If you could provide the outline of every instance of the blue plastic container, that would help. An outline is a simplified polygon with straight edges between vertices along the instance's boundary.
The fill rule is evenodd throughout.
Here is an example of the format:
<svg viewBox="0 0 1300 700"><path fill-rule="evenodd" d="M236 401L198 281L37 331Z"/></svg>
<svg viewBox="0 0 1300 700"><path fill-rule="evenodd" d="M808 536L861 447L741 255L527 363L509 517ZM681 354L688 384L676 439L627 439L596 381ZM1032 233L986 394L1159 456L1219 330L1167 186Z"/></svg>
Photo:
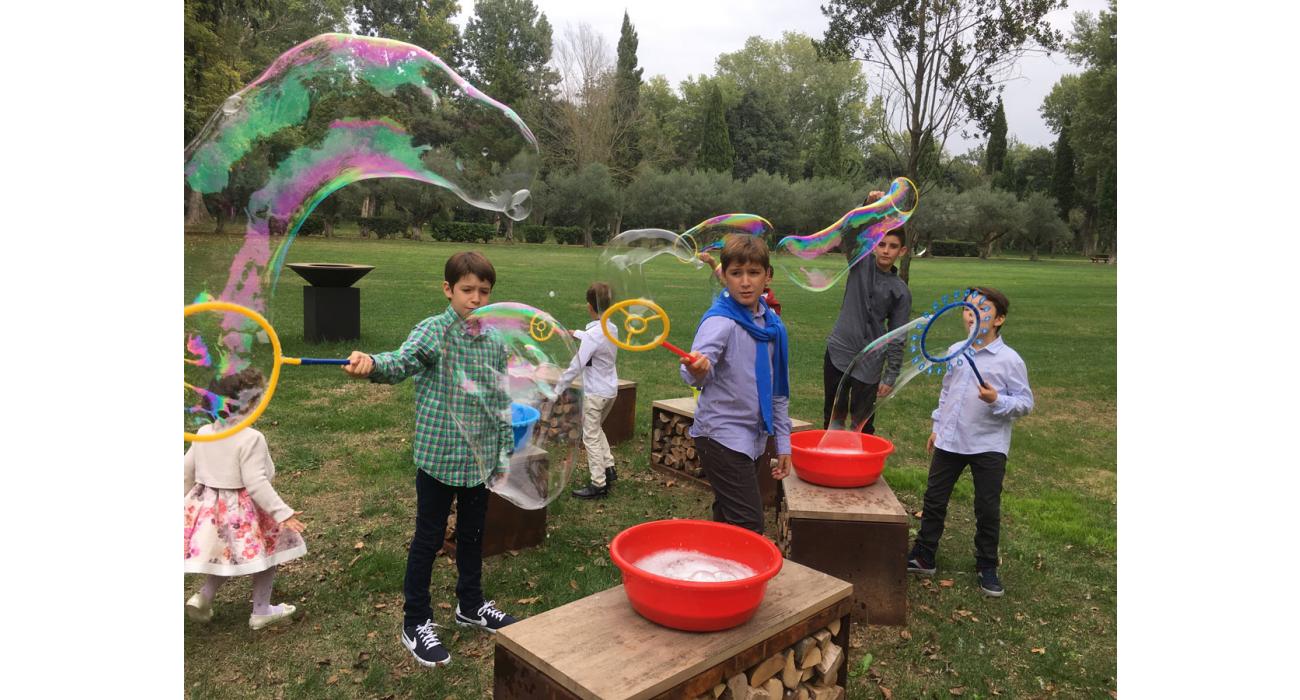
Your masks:
<svg viewBox="0 0 1300 700"><path fill-rule="evenodd" d="M512 403L511 408L512 425L514 440L514 450L518 450L527 442L530 430L540 417L539 411L535 408L526 404Z"/></svg>

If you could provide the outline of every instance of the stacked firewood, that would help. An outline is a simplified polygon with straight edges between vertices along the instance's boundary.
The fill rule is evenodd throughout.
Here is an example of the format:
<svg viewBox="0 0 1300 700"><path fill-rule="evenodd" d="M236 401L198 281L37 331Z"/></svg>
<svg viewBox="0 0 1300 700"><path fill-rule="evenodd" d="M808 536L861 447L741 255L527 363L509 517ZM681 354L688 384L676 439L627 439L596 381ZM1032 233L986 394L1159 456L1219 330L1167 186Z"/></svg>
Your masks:
<svg viewBox="0 0 1300 700"><path fill-rule="evenodd" d="M651 458L655 464L675 469L696 477L702 477L704 473L696 452L694 441L688 432L693 422L691 418L664 411L656 411L653 428Z"/></svg>
<svg viewBox="0 0 1300 700"><path fill-rule="evenodd" d="M556 441L577 440L581 434L581 403L572 399L577 392L569 391L564 393L554 405L551 410L549 418L545 424L547 443L553 445Z"/></svg>
<svg viewBox="0 0 1300 700"><path fill-rule="evenodd" d="M801 640L793 646L764 660L745 672L737 674L718 684L708 693L698 696L697 700L784 700L793 698L800 700L842 700L845 696L845 688L838 684L839 671L846 660L846 652L832 640L840 629L841 621L837 619L827 627Z"/></svg>

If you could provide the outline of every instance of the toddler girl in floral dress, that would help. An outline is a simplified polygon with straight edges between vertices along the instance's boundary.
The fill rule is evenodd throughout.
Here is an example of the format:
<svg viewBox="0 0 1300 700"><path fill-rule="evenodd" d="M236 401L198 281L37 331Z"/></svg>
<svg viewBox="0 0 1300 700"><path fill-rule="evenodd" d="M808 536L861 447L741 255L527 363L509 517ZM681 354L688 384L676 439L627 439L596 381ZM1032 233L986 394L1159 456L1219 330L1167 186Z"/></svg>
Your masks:
<svg viewBox="0 0 1300 700"><path fill-rule="evenodd" d="M294 510L282 500L271 485L274 468L263 433L249 427L217 441L194 442L184 456L185 483L184 524L185 572L207 574L201 590L186 601L186 614L193 620L207 622L213 617L212 602L218 588L231 576L253 575L253 608L248 624L255 630L291 616L297 609L291 604L270 605L270 597L277 565L306 554L306 545L300 534L305 528ZM215 380L208 389L217 396L240 397L240 406L254 407L264 386L264 378L257 369L247 369L242 372ZM224 408L217 411L218 422L198 428L198 435L215 433L243 418L243 412L231 413Z"/></svg>

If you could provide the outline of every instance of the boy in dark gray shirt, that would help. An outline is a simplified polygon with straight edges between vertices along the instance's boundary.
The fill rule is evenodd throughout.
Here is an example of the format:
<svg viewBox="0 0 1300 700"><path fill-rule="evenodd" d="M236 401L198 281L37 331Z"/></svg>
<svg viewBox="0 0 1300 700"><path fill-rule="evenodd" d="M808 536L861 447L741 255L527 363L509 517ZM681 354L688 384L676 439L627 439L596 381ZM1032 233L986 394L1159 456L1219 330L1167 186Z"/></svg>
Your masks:
<svg viewBox="0 0 1300 700"><path fill-rule="evenodd" d="M891 346L883 355L866 358L852 369L846 393L836 402L836 392L854 357L868 344L888 332L909 322L911 302L910 290L897 273L894 262L906 253L902 231L896 229L885 234L871 255L850 270L840 313L828 338L824 362L824 427L829 428L832 420L854 426L865 421L861 428L863 433L874 434L874 414L870 415L877 397L889 394L901 368L903 345ZM873 201L884 193L872 192L866 202ZM852 416L852 422L845 421L846 414Z"/></svg>

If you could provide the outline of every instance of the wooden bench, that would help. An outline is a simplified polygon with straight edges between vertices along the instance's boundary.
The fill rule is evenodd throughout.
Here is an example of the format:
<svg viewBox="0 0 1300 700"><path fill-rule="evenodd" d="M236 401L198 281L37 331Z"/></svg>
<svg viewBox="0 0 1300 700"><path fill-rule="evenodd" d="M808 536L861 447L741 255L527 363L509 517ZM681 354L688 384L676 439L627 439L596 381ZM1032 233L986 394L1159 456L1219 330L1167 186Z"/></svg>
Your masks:
<svg viewBox="0 0 1300 700"><path fill-rule="evenodd" d="M635 429L636 393L636 382L620 378L617 384L617 392L613 407L601 425L611 447L631 439ZM550 430L552 439L560 431L577 431L576 435L580 437L581 425L581 406L574 403L567 392L556 405L552 411L550 422L544 428ZM539 372L539 376L553 382L558 380L559 371ZM580 374L573 381L571 387L582 389L582 378Z"/></svg>
<svg viewBox="0 0 1300 700"><path fill-rule="evenodd" d="M784 498L778 516L778 542L789 559L853 583L855 588L853 610L856 621L877 625L905 625L907 613L907 587L908 515L883 477L870 486L850 489L830 488L805 482L792 472L782 483Z"/></svg>
<svg viewBox="0 0 1300 700"><path fill-rule="evenodd" d="M687 433L693 420L696 405L693 397L653 401L652 406L650 451L649 466L670 476L683 478L688 482L706 488L710 488L695 451L694 443ZM766 451L758 462L758 482L765 507L775 507L779 499L777 483L767 465L776 457L775 438L769 438ZM814 426L806 421L792 418L792 433L810 429Z"/></svg>
<svg viewBox="0 0 1300 700"><path fill-rule="evenodd" d="M546 538L546 508L532 510L521 508L493 492L489 492L483 537L482 556L491 556L514 550L540 545ZM548 452L530 443L519 452L535 465L530 468L547 469ZM454 518L449 524L443 549L447 556L456 556ZM455 511L453 503L453 519Z"/></svg>
<svg viewBox="0 0 1300 700"><path fill-rule="evenodd" d="M753 679L766 678L754 687L770 686L771 669L779 663L775 677L780 684L790 648L802 644L804 660L813 658L808 638L815 636L828 663L803 683L822 685L819 697L842 698L847 679L849 619L852 585L788 560L780 573L768 583L765 599L753 618L739 627L715 633L696 633L673 630L648 621L633 610L621 585L510 625L496 635L493 697L499 700L553 698L620 699L715 697L712 690L722 683L740 691Z"/></svg>
<svg viewBox="0 0 1300 700"><path fill-rule="evenodd" d="M1111 257L1108 255L1091 255L1091 263L1105 263L1107 264L1111 262Z"/></svg>

